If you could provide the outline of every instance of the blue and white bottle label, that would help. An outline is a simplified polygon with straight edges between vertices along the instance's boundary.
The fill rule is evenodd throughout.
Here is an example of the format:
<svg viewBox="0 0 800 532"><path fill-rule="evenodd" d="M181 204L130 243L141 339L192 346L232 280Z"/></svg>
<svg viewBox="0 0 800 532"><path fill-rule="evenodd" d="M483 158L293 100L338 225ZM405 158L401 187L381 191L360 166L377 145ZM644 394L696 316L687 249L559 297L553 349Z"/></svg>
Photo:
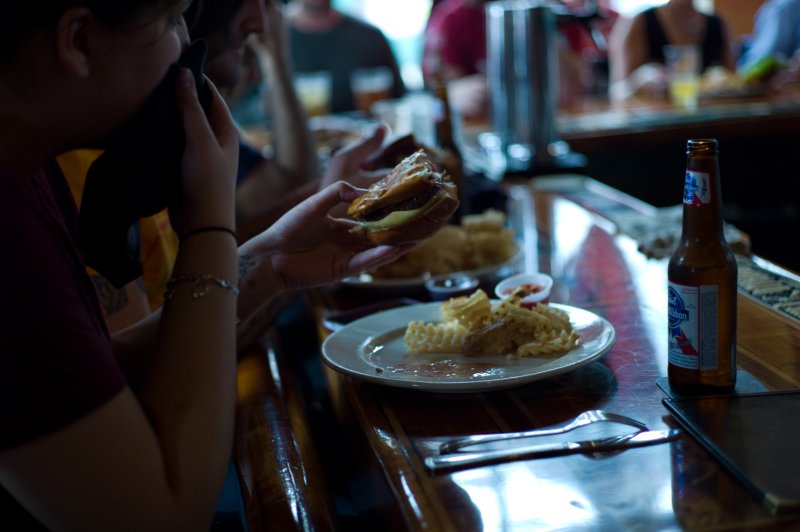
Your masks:
<svg viewBox="0 0 800 532"><path fill-rule="evenodd" d="M715 285L689 286L670 282L668 286L668 314L669 332L668 353L669 363L678 367L700 370L714 370L718 368L717 338L718 293L719 287Z"/></svg>
<svg viewBox="0 0 800 532"><path fill-rule="evenodd" d="M709 184L710 178L709 173L690 171L686 171L685 182L683 199L683 203L687 205L700 206L709 204L711 201L711 196Z"/></svg>

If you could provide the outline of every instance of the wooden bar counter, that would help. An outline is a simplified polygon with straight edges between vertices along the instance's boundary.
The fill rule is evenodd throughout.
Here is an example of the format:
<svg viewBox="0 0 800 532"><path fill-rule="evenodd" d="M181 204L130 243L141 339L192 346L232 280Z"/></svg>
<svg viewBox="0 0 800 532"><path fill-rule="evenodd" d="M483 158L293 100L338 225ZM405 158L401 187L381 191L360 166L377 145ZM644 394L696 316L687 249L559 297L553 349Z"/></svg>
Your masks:
<svg viewBox="0 0 800 532"><path fill-rule="evenodd" d="M667 341L666 258L649 258L639 250L641 244L619 230L620 212L653 216L654 208L590 179L536 180L503 185L509 199L509 218L523 246L525 266L550 273L556 281L550 301L589 310L608 320L616 331L616 343L602 358L570 372L517 387L492 391L437 393L371 383L325 369L326 387L337 430L309 443L309 433L281 432L287 426L263 408L285 392L286 377L276 384L276 359L297 354L269 352L269 368L242 390L239 409L249 417L240 427L237 457L247 489L248 514L262 516L250 526L270 523L269 514L311 516L324 529L334 526L342 530L660 530L691 529L782 530L800 527L800 517L772 515L757 498L686 432L673 442L604 455L579 455L525 460L449 473L433 474L423 466L426 440L469 434L517 431L561 423L588 409L603 409L636 418L653 430L677 425L661 401L668 395L658 384L666 375ZM771 305L755 297L745 282L754 273L800 288L800 278L763 260L741 257L737 345L741 384L774 391L800 388L800 309L797 304ZM318 317L359 300L387 297L377 292L359 297L340 288L332 287L310 294ZM280 498L292 510L269 509L257 487L270 484L286 491ZM308 481L319 467L319 479L346 478L349 494L327 493L327 486ZM296 444L292 453L275 456L275 441L283 438ZM329 504L333 496L349 498L346 516ZM338 450L320 457L309 448L334 445ZM286 529L314 529L300 519ZM286 459L294 472L305 471L305 475L286 475ZM253 368L242 365L242 376Z"/></svg>
<svg viewBox="0 0 800 532"><path fill-rule="evenodd" d="M747 97L701 98L695 112L677 109L664 97L637 97L621 102L611 102L605 97L592 96L574 99L562 105L557 112L556 127L559 138L567 142L573 151L586 157L586 165L578 171L657 207L673 205L680 196L685 165L685 142L691 138L714 138L719 141L722 190L726 219L754 237L754 251L794 270L800 270L800 253L794 252L779 235L784 226L800 226L800 151L796 148L800 143L800 84L786 84L779 90L754 91ZM463 130L465 143L476 169L484 172L489 165L478 146L477 136L491 128L487 123L466 124Z"/></svg>

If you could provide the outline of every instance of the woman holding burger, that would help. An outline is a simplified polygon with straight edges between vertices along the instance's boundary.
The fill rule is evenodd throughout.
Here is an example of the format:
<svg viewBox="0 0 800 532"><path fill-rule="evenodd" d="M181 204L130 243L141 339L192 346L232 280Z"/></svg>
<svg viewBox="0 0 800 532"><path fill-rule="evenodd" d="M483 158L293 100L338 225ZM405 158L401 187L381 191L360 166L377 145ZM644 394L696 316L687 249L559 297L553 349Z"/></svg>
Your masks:
<svg viewBox="0 0 800 532"><path fill-rule="evenodd" d="M231 455L234 416L236 344L262 327L266 308L283 292L327 283L395 259L406 247L373 245L349 231L356 224L329 216L330 210L357 197L362 192L340 182L322 190L287 213L274 226L238 248L233 232L238 135L225 105L214 87L206 115L198 100L195 79L187 69L180 70L174 87L186 140L180 164L180 212L174 213L182 240L162 311L111 337L106 330L93 287L86 274L76 228L78 213L53 158L69 149L105 147L115 131L134 118L189 43L182 15L190 3L184 0L53 0L46 3L12 0L3 3L0 32L0 238L6 259L0 263L3 307L0 334L0 513L5 522L55 529L108 530L208 529ZM380 133L352 152L352 158L363 157L381 142Z"/></svg>

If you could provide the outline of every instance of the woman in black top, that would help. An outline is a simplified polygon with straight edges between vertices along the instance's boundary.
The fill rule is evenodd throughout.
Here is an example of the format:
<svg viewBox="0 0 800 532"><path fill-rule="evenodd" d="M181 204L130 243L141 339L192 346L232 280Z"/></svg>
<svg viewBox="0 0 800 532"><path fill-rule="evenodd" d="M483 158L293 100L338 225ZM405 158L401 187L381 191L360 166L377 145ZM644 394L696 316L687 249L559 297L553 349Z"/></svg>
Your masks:
<svg viewBox="0 0 800 532"><path fill-rule="evenodd" d="M667 85L663 47L670 44L697 44L701 50L703 69L713 66L721 66L731 71L736 70L726 23L718 16L704 14L696 10L691 0L671 0L662 6L646 10L630 18L619 18L612 32L610 42L611 96L616 99L628 97L640 91L664 92Z"/></svg>

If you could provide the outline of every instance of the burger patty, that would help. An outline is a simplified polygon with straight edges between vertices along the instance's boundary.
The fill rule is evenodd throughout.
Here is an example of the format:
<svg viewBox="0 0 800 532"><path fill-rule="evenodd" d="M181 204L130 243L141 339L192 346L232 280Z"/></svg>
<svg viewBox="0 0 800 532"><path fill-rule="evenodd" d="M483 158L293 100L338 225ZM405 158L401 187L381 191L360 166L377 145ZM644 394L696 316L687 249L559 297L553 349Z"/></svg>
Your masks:
<svg viewBox="0 0 800 532"><path fill-rule="evenodd" d="M366 214L361 218L365 221L376 221L384 218L393 212L413 210L422 207L431 200L439 190L441 186L435 186L417 195L402 201L396 204L390 205L377 209Z"/></svg>

